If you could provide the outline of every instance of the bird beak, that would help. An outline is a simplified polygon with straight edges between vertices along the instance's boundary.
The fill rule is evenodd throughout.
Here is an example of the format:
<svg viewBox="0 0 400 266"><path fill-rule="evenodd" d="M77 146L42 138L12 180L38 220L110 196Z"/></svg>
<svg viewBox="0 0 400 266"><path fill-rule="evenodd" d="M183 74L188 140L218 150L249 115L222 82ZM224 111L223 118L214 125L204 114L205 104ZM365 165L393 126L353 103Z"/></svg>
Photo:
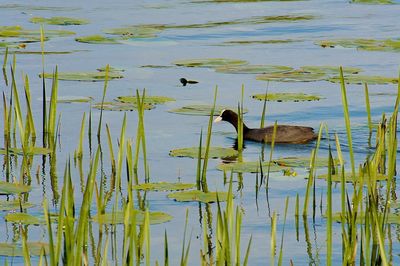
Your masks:
<svg viewBox="0 0 400 266"><path fill-rule="evenodd" d="M214 119L214 123L216 123L222 121L222 117L220 116L218 116L218 117Z"/></svg>

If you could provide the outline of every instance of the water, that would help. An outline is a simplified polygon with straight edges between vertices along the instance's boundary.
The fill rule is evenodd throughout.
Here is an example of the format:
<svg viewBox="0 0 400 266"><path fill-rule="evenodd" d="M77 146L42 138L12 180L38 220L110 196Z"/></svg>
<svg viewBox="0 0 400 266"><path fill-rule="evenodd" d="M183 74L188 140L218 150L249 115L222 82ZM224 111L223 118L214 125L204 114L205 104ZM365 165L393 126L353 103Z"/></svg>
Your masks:
<svg viewBox="0 0 400 266"><path fill-rule="evenodd" d="M242 83L245 87L244 105L249 111L244 118L250 127L258 127L263 104L250 98L252 94L265 92L267 82L256 80L254 74L221 74L207 68L140 68L144 65L172 66L173 61L184 59L221 57L247 60L252 64L271 64L298 67L305 65L359 66L369 75L397 76L400 54L393 52L378 52L339 48L325 49L313 44L317 40L347 38L398 38L400 5L367 5L351 4L346 1L324 1L318 0L291 2L221 3L193 3L189 1L97 1L91 4L81 1L37 1L30 6L24 1L12 1L17 6L0 6L0 25L19 25L31 29L39 29L39 25L28 23L32 16L66 16L90 19L89 25L67 27L46 25L45 29L68 29L76 32L76 36L102 34L102 29L138 24L192 24L250 18L256 16L295 15L314 15L316 19L307 21L228 25L198 29L167 29L154 38L125 41L118 45L99 45L74 42L75 36L51 39L44 44L47 51L77 51L66 55L46 55L45 70L51 73L57 64L59 71L92 71L107 64L125 69L123 79L110 81L106 98L110 100L122 95L133 95L136 89L146 88L148 94L176 97L175 102L165 104L145 113L145 124L151 181L195 182L196 161L188 158L172 158L168 154L172 148L197 146L201 128L206 131L208 117L177 115L166 111L189 104L212 103L214 88L218 86L217 104L236 106L240 99ZM244 188L235 194L235 201L244 211L242 239L244 253L249 236L253 236L249 265L267 264L269 260L270 228L270 215L274 210L279 213L277 241L279 241L283 223L284 198L289 195L290 201L284 243L284 266L291 260L297 265L312 264L325 264L326 246L325 221L318 209L316 221L308 220L308 232L301 226L299 242L295 238L294 213L294 198L298 192L302 204L305 191L307 171L299 168L297 177L283 177L281 173L271 175L269 195L269 211L264 192L260 194L257 211L254 188L255 174L244 174ZM282 103L269 102L267 106L267 123L271 124L276 120L281 123L308 125L317 129L322 121L326 123L332 132L338 132L342 143L346 140L339 85L323 81L313 82L269 83L269 92L301 92L321 95L326 99L316 102ZM189 229L193 232L190 259L192 265L198 263L198 253L202 246L202 226L199 222L199 203L176 203L166 198L166 192L150 192L147 197L150 211L165 211L175 217L170 223L152 226L152 260L162 260L164 229L168 231L171 265L176 265L180 259L185 212L189 209ZM57 157L60 189L65 160L70 157L77 146L82 115L90 110L90 104L58 104L58 110L61 115L61 137ZM367 123L362 85L348 85L348 96L354 132L356 158L360 163L369 153L366 127L355 127ZM40 55L17 55L17 84L22 88L21 71L30 77L36 126L41 125L41 79L37 76L42 70ZM59 81L59 96L92 96L95 102L101 101L103 82L85 82ZM47 164L42 182L36 183L28 199L39 205L27 212L40 214L43 198L53 199ZM231 147L234 142L234 129L228 124L214 125L213 146ZM383 112L390 113L395 101L395 96L370 96L373 120L377 122ZM301 146L277 145L273 156L309 156L314 144ZM110 126L115 151L124 112L104 112L103 120ZM220 160L211 160L209 164L208 183L213 190L226 190L221 172L214 169ZM220 45L229 40L295 39L299 41L281 44ZM258 160L262 146L256 143L245 143L244 160ZM334 224L334 256L335 264L340 262L341 251L340 224ZM136 139L137 112L127 112L127 137ZM29 241L46 240L46 227L29 226ZM15 238L12 225L0 218L0 226L5 233L0 237L2 242ZM396 85L370 85L370 93L384 92L396 93ZM103 140L103 170L107 175L111 173L106 138ZM76 202L81 200L78 170L74 168L74 178ZM394 265L400 262L398 236L393 236ZM198 80L199 84L183 87L178 83L181 77ZM325 194L326 189L324 181L317 181L317 195ZM93 110L93 132L97 130L99 110ZM40 50L40 42L27 45L26 50ZM88 144L86 139L84 162L89 163ZM58 10L37 8L39 6L64 7ZM1 90L9 94L9 88L2 83ZM323 143L321 153L326 155L327 143ZM22 258L15 258L14 263L23 263ZM35 160L33 170L42 163ZM215 220L216 207L213 203L212 208ZM334 188L334 194L339 195L339 188ZM269 157L269 145L264 152Z"/></svg>

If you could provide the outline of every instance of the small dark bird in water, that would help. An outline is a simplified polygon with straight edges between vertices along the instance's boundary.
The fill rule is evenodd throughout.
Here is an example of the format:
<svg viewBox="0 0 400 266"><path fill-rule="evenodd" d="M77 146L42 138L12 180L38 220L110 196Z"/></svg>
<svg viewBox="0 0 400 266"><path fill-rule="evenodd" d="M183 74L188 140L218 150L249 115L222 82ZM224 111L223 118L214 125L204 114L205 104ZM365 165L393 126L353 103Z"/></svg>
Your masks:
<svg viewBox="0 0 400 266"><path fill-rule="evenodd" d="M316 139L317 135L314 133L314 129L310 127L303 126L281 125L277 125L277 129L275 139L275 143L305 144ZM272 140L274 126L270 126L263 128L248 128L243 122L243 136L244 140L250 140L252 141L270 143ZM230 122L235 128L237 132L238 129L238 115L234 112L230 110L222 110L221 114L213 122L225 121Z"/></svg>
<svg viewBox="0 0 400 266"><path fill-rule="evenodd" d="M184 79L186 78L181 78L180 81L184 87L185 86L188 84L197 84L198 82L199 81L190 80Z"/></svg>

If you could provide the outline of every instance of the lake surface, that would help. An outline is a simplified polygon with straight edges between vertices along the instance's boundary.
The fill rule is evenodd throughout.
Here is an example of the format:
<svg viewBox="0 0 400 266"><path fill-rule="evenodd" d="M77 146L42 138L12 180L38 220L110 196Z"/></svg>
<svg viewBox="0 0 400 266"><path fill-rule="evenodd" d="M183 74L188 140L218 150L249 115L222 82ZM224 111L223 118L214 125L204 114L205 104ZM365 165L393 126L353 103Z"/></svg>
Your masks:
<svg viewBox="0 0 400 266"><path fill-rule="evenodd" d="M323 80L311 82L281 82L256 80L256 74L229 74L216 72L211 68L174 66L173 61L197 58L228 58L245 60L252 64L281 65L296 68L303 66L345 66L362 68L365 75L398 77L400 57L399 51L371 51L353 48L323 48L314 43L323 40L356 38L371 39L395 39L400 37L400 4L384 5L352 4L345 0L275 1L244 3L226 3L179 1L120 1L79 1L14 1L0 4L0 26L21 26L25 28L39 30L41 25L28 22L33 17L65 16L88 19L90 24L68 26L44 25L44 30L59 29L74 31L76 35L52 38L45 42L45 51L73 51L68 54L50 54L45 56L45 72L53 72L57 65L60 72L77 71L93 71L108 64L116 68L124 69L123 78L109 81L106 102L124 95L135 95L136 90L145 88L147 94L174 97L176 101L158 105L144 114L148 161L151 181L195 183L197 159L169 157L169 151L175 148L198 146L200 130L207 131L208 116L179 115L167 111L191 104L212 104L214 91L218 86L217 104L235 108L240 101L242 84L244 88L244 107L249 110L244 116L247 126L259 127L263 103L250 98L254 94L267 92L298 92L321 95L323 99L316 101L294 102L267 102L266 124L280 123L312 126L317 132L321 123L326 123L332 135L330 142L334 144L333 133L338 133L344 153L348 151L340 88L340 84ZM244 255L248 239L252 236L249 265L266 265L270 260L271 214L275 211L279 214L277 231L278 249L282 232L285 198L289 196L289 206L284 238L283 264L288 265L292 259L295 265L324 265L326 258L325 200L314 221L311 216L302 223L297 240L294 214L296 193L302 206L307 183L308 169L296 168L297 176L285 176L280 172L270 174L268 202L263 188L256 202L255 184L257 175L248 173L243 175L243 186L240 190L234 174L235 203L243 210L242 249ZM199 252L203 244L203 226L200 217L205 211L205 204L176 202L167 198L168 192L149 192L146 199L150 211L164 211L174 217L170 222L151 226L152 265L156 260L163 261L164 231L168 231L170 265L178 265L180 258L186 209L189 213L188 229L191 234L190 265L199 265ZM72 157L78 144L82 115L90 111L90 103L60 103L57 108L61 118L59 142L57 153L58 192L61 192L65 161ZM105 35L102 30L140 24L189 25L225 21L241 21L207 27L166 28L150 38L126 38L118 44L92 44L75 42L76 37L97 34ZM347 90L357 165L362 162L371 151L367 143L368 132L363 85L347 85ZM22 72L29 76L34 117L37 127L41 126L42 96L42 81L38 74L42 72L41 54L16 54L16 80L22 98ZM38 205L26 211L32 214L43 213L42 205L44 197L53 203L50 210L55 211L59 208L50 179L48 162L43 166L39 156L33 161L32 175L35 176L37 167L41 167L38 182L34 179L28 201ZM369 85L372 119L377 123L383 113L391 114L397 95L397 84ZM116 152L123 116L127 116L126 137L136 141L137 112L103 111L103 126L109 126ZM59 80L58 96L90 96L95 104L102 99L104 82L84 82ZM227 123L213 124L212 146L233 147L236 136L233 127ZM276 145L273 157L309 156L315 146L313 142L305 145ZM210 190L227 191L222 172L215 169L221 159L210 159L207 178ZM270 146L246 141L243 156L244 161L259 160L262 149L268 159ZM18 227L1 219L8 213L4 211L0 213L1 242L19 241ZM309 20L249 23L255 16L295 16L308 15L315 17ZM334 224L333 249L334 264L341 263L341 224ZM30 241L47 241L47 227L30 225L27 232ZM102 134L103 153L101 171L110 176L111 168L105 129ZM392 226L393 265L400 263L400 251L398 227ZM72 174L77 204L82 198L78 166L74 165ZM92 155L85 137L83 162L85 174L97 144L92 144ZM316 180L317 202L326 197L326 181ZM94 143L100 111L92 108L92 134ZM291 42L238 44L234 41L291 40ZM40 51L40 42L26 43L25 51ZM321 144L320 156L326 156L329 141L325 138ZM182 77L200 82L183 87L178 80ZM10 86L1 81L1 90L10 96ZM334 199L341 198L338 185L334 190ZM23 264L23 257L13 258L13 264ZM212 216L216 219L216 204L211 204ZM118 225L116 234L123 235L123 225ZM19 167L14 167L13 175L19 179ZM339 210L340 200L334 201L334 210ZM97 211L94 199L92 216ZM51 80L47 80L47 89L51 89ZM3 167L1 180L5 180L5 171ZM121 179L126 182L125 168ZM9 54L8 66L13 61ZM157 68L145 65L164 66ZM123 194L128 193L123 185ZM327 169L317 170L325 173Z"/></svg>

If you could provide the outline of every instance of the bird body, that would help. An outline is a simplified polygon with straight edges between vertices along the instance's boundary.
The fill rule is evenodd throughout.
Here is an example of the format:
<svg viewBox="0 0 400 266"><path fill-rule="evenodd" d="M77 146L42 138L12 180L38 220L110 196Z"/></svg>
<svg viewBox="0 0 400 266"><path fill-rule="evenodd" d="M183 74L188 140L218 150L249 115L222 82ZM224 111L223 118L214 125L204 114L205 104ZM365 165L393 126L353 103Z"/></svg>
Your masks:
<svg viewBox="0 0 400 266"><path fill-rule="evenodd" d="M283 143L300 144L304 144L316 139L317 137L312 127L301 126L283 125L277 125L275 140L275 143ZM248 128L243 122L243 136L244 140L250 140L252 141L269 143L272 142L272 138L274 129L274 126L270 126L263 128ZM213 122L225 121L230 122L235 128L237 132L238 129L238 115L234 112L230 110L223 110L220 115Z"/></svg>

